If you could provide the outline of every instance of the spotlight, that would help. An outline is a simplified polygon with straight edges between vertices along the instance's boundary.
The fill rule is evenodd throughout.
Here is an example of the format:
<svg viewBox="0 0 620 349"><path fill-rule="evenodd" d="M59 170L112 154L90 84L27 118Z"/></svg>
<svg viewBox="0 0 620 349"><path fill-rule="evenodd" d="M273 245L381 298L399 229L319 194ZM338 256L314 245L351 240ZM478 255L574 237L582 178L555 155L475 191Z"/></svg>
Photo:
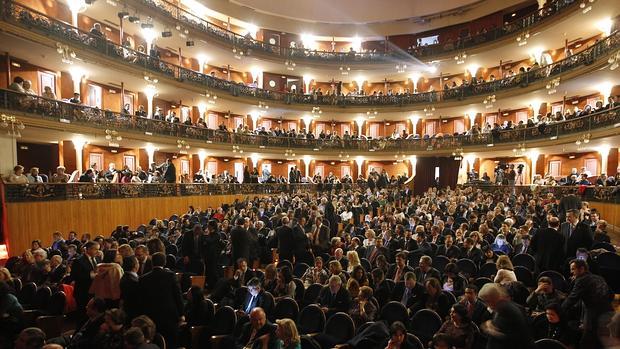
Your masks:
<svg viewBox="0 0 620 349"><path fill-rule="evenodd" d="M140 18L136 15L132 16L130 16L128 17L128 21L132 23L138 23L140 22Z"/></svg>
<svg viewBox="0 0 620 349"><path fill-rule="evenodd" d="M142 29L151 29L155 26L151 23L142 23L141 26Z"/></svg>
<svg viewBox="0 0 620 349"><path fill-rule="evenodd" d="M129 12L125 11L122 11L117 13L117 16L122 19L127 18L129 16Z"/></svg>
<svg viewBox="0 0 620 349"><path fill-rule="evenodd" d="M163 38L167 38L172 37L172 32L168 29L167 29L161 33L161 34Z"/></svg>
<svg viewBox="0 0 620 349"><path fill-rule="evenodd" d="M192 40L188 40L187 42L186 40L186 45L187 47L191 47L194 46L194 41Z"/></svg>

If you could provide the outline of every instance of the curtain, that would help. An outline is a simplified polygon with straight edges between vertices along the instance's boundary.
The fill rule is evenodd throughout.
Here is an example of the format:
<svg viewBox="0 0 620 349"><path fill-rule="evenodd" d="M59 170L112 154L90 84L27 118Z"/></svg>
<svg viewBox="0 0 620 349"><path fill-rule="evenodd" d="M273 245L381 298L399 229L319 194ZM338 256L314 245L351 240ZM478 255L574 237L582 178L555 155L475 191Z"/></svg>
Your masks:
<svg viewBox="0 0 620 349"><path fill-rule="evenodd" d="M439 183L440 187L455 187L457 183L460 161L454 160L454 157L418 157L416 165L416 175L414 179L414 195L419 195L425 192L430 187L435 186L435 168L439 166Z"/></svg>

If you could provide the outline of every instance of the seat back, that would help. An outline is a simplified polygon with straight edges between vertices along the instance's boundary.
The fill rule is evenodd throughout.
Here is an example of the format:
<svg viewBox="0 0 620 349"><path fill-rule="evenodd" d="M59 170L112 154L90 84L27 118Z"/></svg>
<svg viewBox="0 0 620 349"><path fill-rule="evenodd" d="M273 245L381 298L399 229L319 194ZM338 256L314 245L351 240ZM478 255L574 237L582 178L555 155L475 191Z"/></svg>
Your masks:
<svg viewBox="0 0 620 349"><path fill-rule="evenodd" d="M323 332L325 326L326 320L325 315L319 306L315 304L310 304L303 308L299 314L299 318L298 321L300 333L304 334L315 333Z"/></svg>
<svg viewBox="0 0 620 349"><path fill-rule="evenodd" d="M316 283L309 286L305 290L303 301L303 304L306 305L312 304L316 302L318 298L323 287L324 286L318 283Z"/></svg>
<svg viewBox="0 0 620 349"><path fill-rule="evenodd" d="M293 281L294 282L296 286L295 291L295 301L299 304L303 302L305 291L305 287L303 281L297 278L294 278Z"/></svg>
<svg viewBox="0 0 620 349"><path fill-rule="evenodd" d="M351 317L347 314L343 312L338 312L330 317L325 325L325 329L324 333L332 338L336 341L336 344L341 344L345 343L352 338L355 334L355 326L353 321Z"/></svg>
<svg viewBox="0 0 620 349"><path fill-rule="evenodd" d="M64 291L59 291L54 293L51 297L47 306L47 313L50 315L62 315L66 304L66 295Z"/></svg>
<svg viewBox="0 0 620 349"><path fill-rule="evenodd" d="M616 252L615 248L612 244L605 242L596 242L591 248L591 250L602 249L604 249L610 252L614 253Z"/></svg>
<svg viewBox="0 0 620 349"><path fill-rule="evenodd" d="M37 290L37 285L33 282L29 282L25 284L24 284L19 294L18 298L21 304L24 305L31 305L35 302L35 298Z"/></svg>
<svg viewBox="0 0 620 349"><path fill-rule="evenodd" d="M429 309L422 309L414 314L411 320L411 332L419 338L422 343L427 343L431 340L434 335L440 328L442 324L442 320L440 316L435 312Z"/></svg>
<svg viewBox="0 0 620 349"><path fill-rule="evenodd" d="M538 349L564 349L568 348L558 341L553 339L545 338L546 339L541 339L536 341L535 344L535 348Z"/></svg>
<svg viewBox="0 0 620 349"><path fill-rule="evenodd" d="M460 270L462 274L469 278L469 277L473 277L477 276L478 272L478 269L476 265L472 260L468 259L461 259L456 262L456 263Z"/></svg>
<svg viewBox="0 0 620 349"><path fill-rule="evenodd" d="M433 267L443 274L445 267L450 261L447 257L442 255L439 255L434 258L433 259Z"/></svg>
<svg viewBox="0 0 620 349"><path fill-rule="evenodd" d="M536 264L534 257L530 255L525 253L515 255L512 259L512 262L514 266L522 266L533 272L535 270Z"/></svg>
<svg viewBox="0 0 620 349"><path fill-rule="evenodd" d="M51 315L49 316L41 316L37 317L36 322L36 326L42 330L46 334L46 338L53 338L61 336L63 331L64 323L64 315Z"/></svg>
<svg viewBox="0 0 620 349"><path fill-rule="evenodd" d="M201 339L203 336L207 327L208 326L193 326L190 328L191 340L191 348L200 348L201 346Z"/></svg>
<svg viewBox="0 0 620 349"><path fill-rule="evenodd" d="M234 297L234 307L238 309L242 306L249 292L247 287L245 286L241 286L241 287L235 290Z"/></svg>
<svg viewBox="0 0 620 349"><path fill-rule="evenodd" d="M235 312L233 308L229 306L225 306L218 309L215 314L211 326L211 330L213 335L226 335L232 333L235 327L236 321L236 316Z"/></svg>
<svg viewBox="0 0 620 349"><path fill-rule="evenodd" d="M295 268L294 266L293 273L294 277L299 278L301 278L309 267L308 264L304 263L296 263Z"/></svg>
<svg viewBox="0 0 620 349"><path fill-rule="evenodd" d="M156 333L153 339L152 343L156 345L160 349L167 349L167 345L165 339L160 333Z"/></svg>
<svg viewBox="0 0 620 349"><path fill-rule="evenodd" d="M514 271L518 281L520 281L527 287L534 287L536 283L535 282L532 271L522 266L514 266Z"/></svg>
<svg viewBox="0 0 620 349"><path fill-rule="evenodd" d="M300 338L301 349L321 349L321 347L318 342L311 337L312 336L302 335Z"/></svg>
<svg viewBox="0 0 620 349"><path fill-rule="evenodd" d="M294 322L298 318L299 312L299 308L297 302L293 299L289 297L284 297L279 300L276 304L272 312L271 317L273 322L277 319L281 319L285 318L292 319Z"/></svg>
<svg viewBox="0 0 620 349"><path fill-rule="evenodd" d="M485 284L489 283L493 283L493 280L489 279L491 278L483 277L477 277L479 278L475 279L474 283L478 289L479 291Z"/></svg>
<svg viewBox="0 0 620 349"><path fill-rule="evenodd" d="M412 345L412 349L425 349L424 345L422 343L418 337L411 333L407 333L407 341Z"/></svg>
<svg viewBox="0 0 620 349"><path fill-rule="evenodd" d="M484 263L480 268L479 273L478 271L478 276L492 279L495 275L497 272L497 268L495 263Z"/></svg>
<svg viewBox="0 0 620 349"><path fill-rule="evenodd" d="M46 310L52 295L52 292L49 286L41 286L36 292L33 306L35 310L36 309L41 310Z"/></svg>
<svg viewBox="0 0 620 349"><path fill-rule="evenodd" d="M399 321L403 323L403 324L407 324L409 316L408 317L408 312L406 308L402 303L394 301L390 301L385 305L381 308L380 317L383 320L387 322L388 326L392 325L393 322Z"/></svg>
<svg viewBox="0 0 620 349"><path fill-rule="evenodd" d="M368 273L372 271L372 266L369 260L365 258L361 258L360 261L360 263L366 272Z"/></svg>

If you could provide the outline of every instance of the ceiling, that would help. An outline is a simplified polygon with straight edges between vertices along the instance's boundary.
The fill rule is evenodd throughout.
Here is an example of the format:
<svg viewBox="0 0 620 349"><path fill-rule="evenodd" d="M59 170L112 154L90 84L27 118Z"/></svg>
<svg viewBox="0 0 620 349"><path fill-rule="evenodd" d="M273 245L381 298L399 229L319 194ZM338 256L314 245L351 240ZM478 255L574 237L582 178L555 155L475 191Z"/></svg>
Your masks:
<svg viewBox="0 0 620 349"><path fill-rule="evenodd" d="M396 21L403 19L433 15L484 3L484 0L453 0L435 1L413 0L406 1L398 0L385 0L381 1L367 0L337 0L291 1L255 0L228 0L233 4L245 7L259 13L300 21L339 24L362 24L378 22Z"/></svg>

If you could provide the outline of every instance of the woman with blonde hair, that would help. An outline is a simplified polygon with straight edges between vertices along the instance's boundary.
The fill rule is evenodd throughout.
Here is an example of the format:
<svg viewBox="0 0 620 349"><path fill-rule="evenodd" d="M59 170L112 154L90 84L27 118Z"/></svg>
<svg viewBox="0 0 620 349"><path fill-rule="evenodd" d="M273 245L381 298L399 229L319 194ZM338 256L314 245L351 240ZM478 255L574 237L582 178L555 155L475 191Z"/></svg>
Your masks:
<svg viewBox="0 0 620 349"><path fill-rule="evenodd" d="M505 284L511 282L517 281L516 275L514 271L513 265L510 259L507 255L502 255L498 257L496 264L497 269L497 273L494 279L494 283Z"/></svg>
<svg viewBox="0 0 620 349"><path fill-rule="evenodd" d="M294 321L286 318L276 320L277 327L276 331L276 335L278 339L277 344L277 349L301 349L300 337Z"/></svg>
<svg viewBox="0 0 620 349"><path fill-rule="evenodd" d="M357 252L355 251L348 251L346 256L348 261L348 265L347 270L348 273L352 273L356 266L360 266L361 264L360 259Z"/></svg>

